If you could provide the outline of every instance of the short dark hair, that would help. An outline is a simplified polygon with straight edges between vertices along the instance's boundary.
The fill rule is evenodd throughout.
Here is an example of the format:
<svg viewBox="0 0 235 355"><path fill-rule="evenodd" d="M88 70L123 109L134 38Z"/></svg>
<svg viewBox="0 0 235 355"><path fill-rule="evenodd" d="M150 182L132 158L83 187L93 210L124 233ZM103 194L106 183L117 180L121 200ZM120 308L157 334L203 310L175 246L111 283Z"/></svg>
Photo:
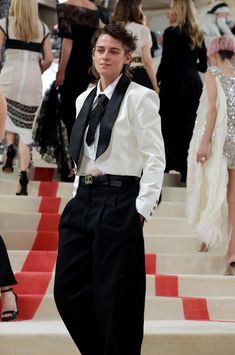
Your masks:
<svg viewBox="0 0 235 355"><path fill-rule="evenodd" d="M103 27L98 28L95 32L91 40L91 44L94 51L96 44L100 36L105 34L109 35L117 40L121 42L124 48L125 54L133 52L136 48L136 40L138 39L121 24L108 24ZM123 72L127 77L131 78L131 72L129 64L125 64L127 65L124 65ZM93 73L96 77L99 76L94 67L93 66L92 71Z"/></svg>
<svg viewBox="0 0 235 355"><path fill-rule="evenodd" d="M229 50L219 50L219 52L218 53L221 59L224 60L228 59L231 60L234 55L234 52Z"/></svg>
<svg viewBox="0 0 235 355"><path fill-rule="evenodd" d="M136 37L135 37L121 24L108 24L103 27L98 28L95 32L92 38L91 43L93 48L95 48L97 42L99 37L102 35L106 34L120 41L123 45L124 49L126 53L133 52L136 48Z"/></svg>

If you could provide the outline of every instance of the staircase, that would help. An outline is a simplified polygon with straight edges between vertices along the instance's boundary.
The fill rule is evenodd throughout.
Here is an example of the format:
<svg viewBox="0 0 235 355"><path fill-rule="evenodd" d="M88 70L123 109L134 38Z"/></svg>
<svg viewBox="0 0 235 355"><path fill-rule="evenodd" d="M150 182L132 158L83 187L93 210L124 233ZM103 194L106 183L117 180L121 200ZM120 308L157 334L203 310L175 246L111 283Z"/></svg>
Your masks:
<svg viewBox="0 0 235 355"><path fill-rule="evenodd" d="M142 355L235 355L235 277L223 276L225 267L224 250L219 249L206 253L197 252L198 245L194 231L187 224L184 213L186 189L179 186L178 176L175 174L165 175L162 201L153 218L144 228L146 252L147 288L145 319L145 334ZM53 168L37 167L32 170L28 196L15 196L18 182L17 173L7 175L0 173L0 230L9 252L10 259L18 281L15 290L19 296L20 315L17 322L0 323L0 355L75 355L79 354L68 334L57 312L53 299L53 280L58 236L57 229L61 212L72 194L72 184L52 181L56 176Z"/></svg>

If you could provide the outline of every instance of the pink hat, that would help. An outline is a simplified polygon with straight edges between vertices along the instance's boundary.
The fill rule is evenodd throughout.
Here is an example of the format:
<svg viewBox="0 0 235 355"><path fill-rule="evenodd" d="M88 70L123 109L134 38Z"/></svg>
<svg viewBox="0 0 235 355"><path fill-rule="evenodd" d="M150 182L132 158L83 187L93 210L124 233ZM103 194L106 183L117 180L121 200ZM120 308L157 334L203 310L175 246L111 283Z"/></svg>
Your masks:
<svg viewBox="0 0 235 355"><path fill-rule="evenodd" d="M235 53L235 39L231 38L233 37L226 36L223 36L213 39L208 48L208 55L211 56L219 52L220 51L230 51L234 53Z"/></svg>

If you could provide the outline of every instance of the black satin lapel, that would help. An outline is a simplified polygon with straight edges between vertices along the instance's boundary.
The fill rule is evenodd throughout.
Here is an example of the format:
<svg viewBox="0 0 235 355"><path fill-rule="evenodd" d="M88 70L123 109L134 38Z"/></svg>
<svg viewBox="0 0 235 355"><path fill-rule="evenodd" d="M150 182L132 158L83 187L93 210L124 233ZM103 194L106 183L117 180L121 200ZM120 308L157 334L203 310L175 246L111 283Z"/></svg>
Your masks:
<svg viewBox="0 0 235 355"><path fill-rule="evenodd" d="M69 152L72 158L75 162L77 162L79 157L82 144L83 141L86 124L89 113L96 94L96 88L94 88L89 94L85 100L83 105L74 123L71 134L70 141Z"/></svg>
<svg viewBox="0 0 235 355"><path fill-rule="evenodd" d="M96 156L96 159L105 152L109 145L110 140L113 126L116 120L119 113L120 107L124 96L130 83L130 80L125 76L123 74L119 81L109 102L104 116L101 120L100 127L100 134L99 139Z"/></svg>

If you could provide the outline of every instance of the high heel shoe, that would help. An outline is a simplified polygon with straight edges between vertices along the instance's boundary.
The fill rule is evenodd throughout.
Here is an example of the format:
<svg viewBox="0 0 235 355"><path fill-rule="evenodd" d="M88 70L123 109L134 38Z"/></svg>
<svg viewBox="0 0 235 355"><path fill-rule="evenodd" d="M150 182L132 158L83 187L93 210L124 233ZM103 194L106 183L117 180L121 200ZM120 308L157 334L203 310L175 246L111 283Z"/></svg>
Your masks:
<svg viewBox="0 0 235 355"><path fill-rule="evenodd" d="M202 242L198 251L201 252L208 252L209 248L207 244L204 242Z"/></svg>
<svg viewBox="0 0 235 355"><path fill-rule="evenodd" d="M3 165L2 170L5 173L12 173L14 171L13 164L14 159L16 155L16 151L13 145L14 144L12 144L8 146L7 151L5 164Z"/></svg>
<svg viewBox="0 0 235 355"><path fill-rule="evenodd" d="M17 193L16 191L16 195L28 195L27 186L29 181L27 175L26 171L21 171L19 182L20 186L20 189Z"/></svg>
<svg viewBox="0 0 235 355"><path fill-rule="evenodd" d="M229 258L226 270L224 275L227 276L235 276L235 255L233 255Z"/></svg>
<svg viewBox="0 0 235 355"><path fill-rule="evenodd" d="M16 307L16 311L12 310L8 310L1 313L1 320L4 322L13 320L17 318L19 312L18 311L18 297L15 293L12 288L7 288L9 289L2 290L1 293L11 292L13 293L15 297ZM8 316L6 315L9 314Z"/></svg>

